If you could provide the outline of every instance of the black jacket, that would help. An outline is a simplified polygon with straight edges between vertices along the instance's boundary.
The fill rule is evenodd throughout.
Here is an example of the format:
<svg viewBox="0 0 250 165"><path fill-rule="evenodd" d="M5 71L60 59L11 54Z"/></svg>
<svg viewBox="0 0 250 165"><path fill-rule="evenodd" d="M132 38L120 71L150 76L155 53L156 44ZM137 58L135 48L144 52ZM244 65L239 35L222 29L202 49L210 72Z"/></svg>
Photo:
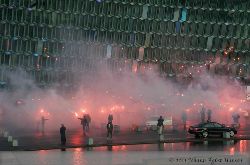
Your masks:
<svg viewBox="0 0 250 165"><path fill-rule="evenodd" d="M113 124L112 123L108 123L107 126L108 131L109 130L113 130Z"/></svg>

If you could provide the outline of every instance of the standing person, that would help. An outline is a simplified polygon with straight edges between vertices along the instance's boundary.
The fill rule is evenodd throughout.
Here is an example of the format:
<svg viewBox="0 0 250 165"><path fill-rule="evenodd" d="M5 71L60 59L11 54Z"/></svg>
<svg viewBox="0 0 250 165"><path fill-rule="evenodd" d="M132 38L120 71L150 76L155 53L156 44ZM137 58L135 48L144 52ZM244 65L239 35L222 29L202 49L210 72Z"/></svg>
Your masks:
<svg viewBox="0 0 250 165"><path fill-rule="evenodd" d="M84 115L83 119L81 124L82 124L84 135L87 131L88 121L86 115Z"/></svg>
<svg viewBox="0 0 250 165"><path fill-rule="evenodd" d="M65 128L64 124L61 124L60 132L61 138L61 145L63 145L63 147L66 143L66 126Z"/></svg>
<svg viewBox="0 0 250 165"><path fill-rule="evenodd" d="M157 125L158 131L158 133L160 137L160 140L163 140L163 135L164 123L163 125L164 120L162 116L160 116L160 119L159 117Z"/></svg>
<svg viewBox="0 0 250 165"><path fill-rule="evenodd" d="M201 122L204 123L205 121L205 107L203 106L200 112L201 118Z"/></svg>
<svg viewBox="0 0 250 165"><path fill-rule="evenodd" d="M232 117L233 117L234 124L239 124L240 115L238 113L234 113Z"/></svg>
<svg viewBox="0 0 250 165"><path fill-rule="evenodd" d="M82 127L84 135L87 131L88 121L86 114L85 116L84 114L82 118L78 118L81 122Z"/></svg>
<svg viewBox="0 0 250 165"><path fill-rule="evenodd" d="M109 121L107 125L107 139L112 139L113 127L112 121Z"/></svg>
<svg viewBox="0 0 250 165"><path fill-rule="evenodd" d="M211 109L208 109L207 114L207 121L210 122L211 122L211 117L212 113Z"/></svg>
<svg viewBox="0 0 250 165"><path fill-rule="evenodd" d="M45 128L45 124L46 120L49 120L47 119L43 116L42 115L41 120L42 132L44 135Z"/></svg>
<svg viewBox="0 0 250 165"><path fill-rule="evenodd" d="M91 122L91 118L89 114L87 114L86 117L87 122L86 123L86 131L89 132L89 125Z"/></svg>
<svg viewBox="0 0 250 165"><path fill-rule="evenodd" d="M236 112L232 114L234 115L232 116L233 120L234 124L233 122L233 127L238 128L240 127L239 121L240 117L240 115Z"/></svg>
<svg viewBox="0 0 250 165"><path fill-rule="evenodd" d="M112 122L113 120L113 115L111 114L109 114L108 118L108 122Z"/></svg>
<svg viewBox="0 0 250 165"><path fill-rule="evenodd" d="M186 130L186 126L187 116L186 111L183 111L182 114L182 119L183 125L183 129Z"/></svg>

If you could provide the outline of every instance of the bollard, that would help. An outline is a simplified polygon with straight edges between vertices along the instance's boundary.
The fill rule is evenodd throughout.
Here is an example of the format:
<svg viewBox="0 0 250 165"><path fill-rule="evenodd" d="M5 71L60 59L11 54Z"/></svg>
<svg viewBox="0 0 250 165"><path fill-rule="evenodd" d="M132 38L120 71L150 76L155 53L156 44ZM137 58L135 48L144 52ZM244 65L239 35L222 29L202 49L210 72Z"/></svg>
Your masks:
<svg viewBox="0 0 250 165"><path fill-rule="evenodd" d="M93 145L93 141L94 143L93 139L94 138L88 138L88 145Z"/></svg>
<svg viewBox="0 0 250 165"><path fill-rule="evenodd" d="M6 130L4 133L4 137L7 138L8 136L8 132Z"/></svg>
<svg viewBox="0 0 250 165"><path fill-rule="evenodd" d="M208 145L208 141L204 141L203 143L204 145Z"/></svg>
<svg viewBox="0 0 250 165"><path fill-rule="evenodd" d="M12 142L13 140L12 136L8 136L8 142Z"/></svg>
<svg viewBox="0 0 250 165"><path fill-rule="evenodd" d="M19 146L18 145L18 140L13 140L12 146L15 147Z"/></svg>

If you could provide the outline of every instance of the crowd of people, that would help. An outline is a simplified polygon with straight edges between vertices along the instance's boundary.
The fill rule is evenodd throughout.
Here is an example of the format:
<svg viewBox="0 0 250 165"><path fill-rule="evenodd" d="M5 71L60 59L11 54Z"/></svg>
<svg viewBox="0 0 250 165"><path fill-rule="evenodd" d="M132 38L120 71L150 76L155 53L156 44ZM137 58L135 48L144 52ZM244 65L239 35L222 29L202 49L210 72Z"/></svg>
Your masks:
<svg viewBox="0 0 250 165"><path fill-rule="evenodd" d="M212 118L212 111L211 109L207 109L203 106L200 111L200 119L201 123L210 122L211 122ZM82 118L78 118L81 122L83 133L85 135L89 132L89 128L91 120L91 118L89 114L85 114ZM112 140L114 126L113 123L113 115L111 114L109 114L107 120L108 118L106 127L107 131L107 140ZM160 116L157 122L157 131L159 135L159 139L162 140L163 140L164 122L164 118L161 116ZM66 137L65 133L66 131L66 127L62 124L60 129L61 139L61 144L64 145L66 144ZM184 110L181 116L181 119L183 123L183 129L186 130L187 114ZM232 117L235 124L239 124L240 115L237 113L233 113Z"/></svg>
<svg viewBox="0 0 250 165"><path fill-rule="evenodd" d="M79 119L82 126L83 134L85 135L89 132L89 128L91 120L91 118L89 114L84 114L82 118L77 118ZM107 132L107 140L111 140L112 138L114 125L113 124L113 115L111 114L109 114L108 119L107 126L106 124ZM61 145L63 145L63 147L66 143L66 127L63 125L65 124L61 124L60 132L61 138Z"/></svg>

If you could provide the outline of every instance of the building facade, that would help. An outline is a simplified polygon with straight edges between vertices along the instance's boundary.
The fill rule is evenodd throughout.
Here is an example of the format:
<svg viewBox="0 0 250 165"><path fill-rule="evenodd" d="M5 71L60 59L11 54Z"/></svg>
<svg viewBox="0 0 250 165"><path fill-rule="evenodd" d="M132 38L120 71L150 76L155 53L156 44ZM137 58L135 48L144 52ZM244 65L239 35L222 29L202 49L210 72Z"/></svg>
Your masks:
<svg viewBox="0 0 250 165"><path fill-rule="evenodd" d="M97 61L103 60L119 68L126 62L133 63L134 60L141 63L154 63L159 64L161 71L168 74L177 72L173 64L178 65L199 65L215 59L216 55L221 58L221 62L226 58L228 63L235 65L242 65L245 74L248 72L250 49L250 0L229 0L225 1L221 0L0 0L0 62L1 66L0 75L0 81L6 81L8 72L16 68L21 67L26 71L38 82L51 83L63 80L71 82L72 77L72 72L86 72L94 69Z"/></svg>

